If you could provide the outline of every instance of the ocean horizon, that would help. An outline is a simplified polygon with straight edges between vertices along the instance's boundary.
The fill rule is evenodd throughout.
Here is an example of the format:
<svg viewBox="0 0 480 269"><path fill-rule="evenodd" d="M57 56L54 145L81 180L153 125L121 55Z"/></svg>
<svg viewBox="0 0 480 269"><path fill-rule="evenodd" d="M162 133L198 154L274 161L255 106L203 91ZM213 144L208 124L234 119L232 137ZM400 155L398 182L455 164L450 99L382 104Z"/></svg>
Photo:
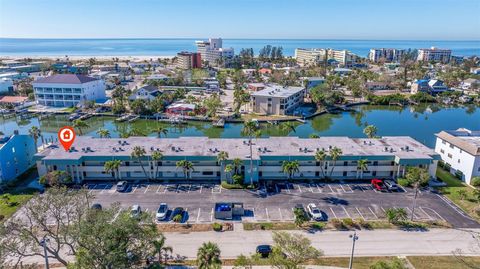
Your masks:
<svg viewBox="0 0 480 269"><path fill-rule="evenodd" d="M195 41L208 38L67 38L63 39L53 38L0 38L0 56L127 56L172 56L181 51L196 51ZM284 56L293 56L295 48L322 48L345 49L365 58L371 48L388 48L415 49L435 47L453 50L452 54L456 56L467 56L480 55L480 40L388 40L334 39L262 39L238 38L234 39L224 38L223 47L234 47L236 54L243 48L253 48L256 55L264 45L283 46Z"/></svg>

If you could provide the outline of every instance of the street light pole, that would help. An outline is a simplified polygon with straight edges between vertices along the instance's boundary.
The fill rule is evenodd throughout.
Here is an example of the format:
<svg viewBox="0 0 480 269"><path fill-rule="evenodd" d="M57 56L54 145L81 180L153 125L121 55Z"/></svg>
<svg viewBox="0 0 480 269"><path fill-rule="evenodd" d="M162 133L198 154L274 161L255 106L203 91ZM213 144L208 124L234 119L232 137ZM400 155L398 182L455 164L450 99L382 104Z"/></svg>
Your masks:
<svg viewBox="0 0 480 269"><path fill-rule="evenodd" d="M43 247L45 259L45 268L48 269L49 269L49 266L48 257L46 245L49 241L50 240L45 237L44 237L40 243L41 246Z"/></svg>
<svg viewBox="0 0 480 269"><path fill-rule="evenodd" d="M360 238L356 235L356 231L355 230L354 234L349 236L351 239L352 237L352 250L350 259L349 264L349 269L352 269L353 261L354 252L355 246L355 242Z"/></svg>

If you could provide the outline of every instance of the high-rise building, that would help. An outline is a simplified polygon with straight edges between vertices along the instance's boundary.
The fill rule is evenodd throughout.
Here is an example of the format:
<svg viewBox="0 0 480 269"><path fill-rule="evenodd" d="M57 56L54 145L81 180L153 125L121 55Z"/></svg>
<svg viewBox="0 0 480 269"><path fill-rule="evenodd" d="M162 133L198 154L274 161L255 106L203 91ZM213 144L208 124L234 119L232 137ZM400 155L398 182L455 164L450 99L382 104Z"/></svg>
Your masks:
<svg viewBox="0 0 480 269"><path fill-rule="evenodd" d="M451 56L451 50L447 49L439 49L435 47L431 47L430 49L420 49L418 50L418 54L417 61L421 61L428 62L432 61L435 62L447 63L450 62Z"/></svg>
<svg viewBox="0 0 480 269"><path fill-rule="evenodd" d="M209 38L209 41L196 41L197 49L197 53L199 53L204 61L208 62L208 64L213 65L220 65L228 61L234 57L234 48L223 48L223 42L221 38Z"/></svg>
<svg viewBox="0 0 480 269"><path fill-rule="evenodd" d="M379 62L381 58L382 59L383 59L387 62L400 62L401 58L405 55L405 49L385 48L381 48L379 49L370 49L369 58L370 62Z"/></svg>
<svg viewBox="0 0 480 269"><path fill-rule="evenodd" d="M181 53L177 53L177 56L176 67L183 69L201 68L202 66L200 53L186 52L179 52Z"/></svg>
<svg viewBox="0 0 480 269"><path fill-rule="evenodd" d="M312 48L308 49L302 48L297 48L295 51L295 57L298 64L302 66L315 65L324 62L325 58L325 54L327 54L327 60L334 60L342 66L348 67L355 63L357 59L356 55L347 50L322 49L318 48Z"/></svg>

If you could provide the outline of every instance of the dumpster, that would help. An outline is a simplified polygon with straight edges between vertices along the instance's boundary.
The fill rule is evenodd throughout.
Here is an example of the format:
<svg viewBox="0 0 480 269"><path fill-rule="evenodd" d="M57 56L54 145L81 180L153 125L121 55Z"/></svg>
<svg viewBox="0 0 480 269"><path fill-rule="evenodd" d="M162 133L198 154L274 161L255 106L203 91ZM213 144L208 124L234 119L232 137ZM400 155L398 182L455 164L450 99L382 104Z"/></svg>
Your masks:
<svg viewBox="0 0 480 269"><path fill-rule="evenodd" d="M244 215L244 212L243 203L238 203L226 202L224 203L216 203L215 206L214 213L214 217L217 219L231 220L235 217L240 217Z"/></svg>

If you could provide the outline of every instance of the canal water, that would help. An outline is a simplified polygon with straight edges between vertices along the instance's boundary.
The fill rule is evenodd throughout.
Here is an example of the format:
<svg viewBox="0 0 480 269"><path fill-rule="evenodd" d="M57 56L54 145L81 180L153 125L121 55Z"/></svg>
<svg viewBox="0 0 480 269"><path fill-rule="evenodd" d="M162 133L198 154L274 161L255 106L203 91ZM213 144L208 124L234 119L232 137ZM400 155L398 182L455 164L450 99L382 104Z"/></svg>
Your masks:
<svg viewBox="0 0 480 269"><path fill-rule="evenodd" d="M307 137L313 133L323 136L337 136L364 137L363 130L366 125L372 124L378 127L378 136L411 136L426 145L433 148L435 143L435 133L447 129L456 129L462 127L471 129L480 130L480 110L476 106L458 107L443 107L435 105L428 105L414 106L402 108L394 106L378 106L364 105L355 107L355 112L344 112L337 114L324 114L309 120L304 124L296 122L296 132L283 130L277 125L261 124L262 137L277 136L292 136ZM122 134L134 130L149 136L156 136L153 130L160 126L168 129L167 137L194 136L207 136L213 138L236 138L241 137L242 124L229 123L223 128L214 127L209 122L189 122L184 126L176 126L151 120L138 120L132 123L117 123L113 117L94 117L87 120L89 127L82 131L84 135L98 137L97 130L101 128L109 129L111 137L118 137ZM58 129L66 125L71 125L66 115L57 115L49 118L40 120L36 117L25 120L21 120L14 117L10 118L4 118L0 115L0 131L7 135L12 134L15 129L26 135L31 126L40 126L44 140L56 139ZM43 143L40 138L39 144Z"/></svg>

